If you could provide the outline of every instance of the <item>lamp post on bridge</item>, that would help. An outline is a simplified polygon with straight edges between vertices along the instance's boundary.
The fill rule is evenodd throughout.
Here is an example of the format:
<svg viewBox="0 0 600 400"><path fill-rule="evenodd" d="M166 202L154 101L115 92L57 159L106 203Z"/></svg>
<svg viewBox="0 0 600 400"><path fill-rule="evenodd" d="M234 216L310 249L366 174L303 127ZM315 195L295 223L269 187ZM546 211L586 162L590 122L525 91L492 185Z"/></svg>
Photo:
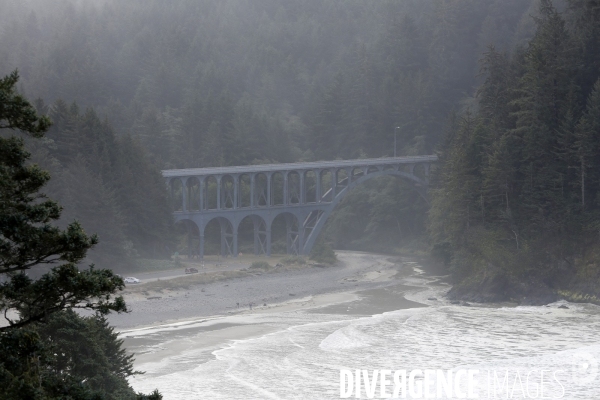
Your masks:
<svg viewBox="0 0 600 400"><path fill-rule="evenodd" d="M398 156L396 155L397 133L397 129L401 129L398 126L394 128L394 157Z"/></svg>

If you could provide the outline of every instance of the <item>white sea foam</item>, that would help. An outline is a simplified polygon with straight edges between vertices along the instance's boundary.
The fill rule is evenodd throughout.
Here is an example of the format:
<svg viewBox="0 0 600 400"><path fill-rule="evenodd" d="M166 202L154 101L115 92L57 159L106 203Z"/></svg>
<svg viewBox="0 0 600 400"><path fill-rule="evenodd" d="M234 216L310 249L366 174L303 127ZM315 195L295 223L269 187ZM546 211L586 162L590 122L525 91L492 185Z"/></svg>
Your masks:
<svg viewBox="0 0 600 400"><path fill-rule="evenodd" d="M396 311L370 317L352 317L310 313L300 311L254 316L252 322L277 326L276 331L256 338L233 341L226 347L212 352L213 358L207 361L192 350L152 366L151 373L133 378L131 382L136 390L148 392L157 387L170 399L210 398L215 399L318 399L339 398L339 369L376 369L433 369L452 370L468 368L526 373L533 369L564 370L565 399L600 399L600 377L591 383L577 383L572 379L573 359L577 354L586 354L600 361L600 308L589 305L575 305L562 302L543 307L492 308L486 307L464 307L449 305L441 299L430 307ZM407 296L412 299L441 294L448 289L435 286ZM549 387L546 396L556 396L561 388ZM412 278L412 284L424 284L422 279ZM570 309L558 309L560 304L566 304ZM196 364L193 357L199 357Z"/></svg>

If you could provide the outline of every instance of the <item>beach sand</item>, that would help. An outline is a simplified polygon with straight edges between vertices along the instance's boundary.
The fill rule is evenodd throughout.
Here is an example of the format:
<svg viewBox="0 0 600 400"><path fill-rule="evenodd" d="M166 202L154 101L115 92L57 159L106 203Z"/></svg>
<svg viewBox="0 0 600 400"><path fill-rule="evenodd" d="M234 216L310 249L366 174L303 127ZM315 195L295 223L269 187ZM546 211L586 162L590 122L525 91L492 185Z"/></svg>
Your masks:
<svg viewBox="0 0 600 400"><path fill-rule="evenodd" d="M285 314L287 319L299 310L315 313L337 314L342 318L374 314L407 308L422 307L427 305L404 299L404 293L422 289L401 284L399 279L414 273L410 264L389 256L357 252L338 252L340 263L336 266L324 268L310 267L257 276L238 277L191 287L185 290L162 293L159 299L148 300L139 294L139 289L125 299L132 310L128 315L111 316L111 323L116 325L128 351L136 354L135 367L142 369L158 364L166 358L181 357L190 351L194 351L194 363L209 361L213 357L212 352L227 345L233 341L262 336L286 328L279 323L265 322L265 316ZM249 306L251 302L255 304L251 310Z"/></svg>
<svg viewBox="0 0 600 400"><path fill-rule="evenodd" d="M369 253L344 251L338 253L339 263L330 267L305 266L300 268L274 270L269 273L238 271L227 276L221 273L215 273L216 279L211 281L211 274L190 276L189 280L206 278L207 282L179 288L169 283L169 288L159 290L151 290L153 283L142 284L125 291L123 295L131 313L111 314L109 318L110 323L119 331L137 327L165 324L182 320L221 315L229 315L249 311L252 302L253 312L291 304L304 303L314 301L315 296L371 289L387 286L398 276L406 273L407 269L399 258ZM337 297L327 298L332 301L337 301Z"/></svg>

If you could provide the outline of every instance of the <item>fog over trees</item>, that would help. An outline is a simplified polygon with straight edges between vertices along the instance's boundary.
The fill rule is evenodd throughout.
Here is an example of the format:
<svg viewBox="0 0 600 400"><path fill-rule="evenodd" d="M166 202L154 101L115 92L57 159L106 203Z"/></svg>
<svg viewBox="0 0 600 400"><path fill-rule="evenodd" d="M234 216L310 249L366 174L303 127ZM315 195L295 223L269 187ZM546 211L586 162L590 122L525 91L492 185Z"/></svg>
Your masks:
<svg viewBox="0 0 600 400"><path fill-rule="evenodd" d="M5 0L0 7L0 74L6 74L17 67L21 76L19 90L31 99L39 98L38 109L56 121L44 144L35 144L35 158L54 175L47 193L65 206L65 221L77 217L88 230L98 233L102 242L91 254L96 262L122 263L128 256L164 256L167 248L176 249L159 169L389 156L393 155L394 127L398 127L398 155L431 154L443 136L451 114L477 108L478 62L489 43L510 53L527 42L535 28L532 16L539 12L537 2L520 0L290 1L261 0L235 1L39 1ZM426 204L407 186L392 179L370 182L345 199L331 219L323 235L336 246L377 250L405 246L425 235Z"/></svg>
<svg viewBox="0 0 600 400"><path fill-rule="evenodd" d="M535 17L536 31L529 43L509 54L490 47L480 62L486 79L478 90L476 113L467 113L454 121L441 148L442 162L433 194L433 204L430 214L434 251L452 265L453 276L463 284L454 288L455 293L463 293L476 300L497 300L518 299L535 293L550 302L558 294L570 300L598 301L600 220L600 9L594 2L570 1L566 13L560 13L549 0L540 1L540 14Z"/></svg>

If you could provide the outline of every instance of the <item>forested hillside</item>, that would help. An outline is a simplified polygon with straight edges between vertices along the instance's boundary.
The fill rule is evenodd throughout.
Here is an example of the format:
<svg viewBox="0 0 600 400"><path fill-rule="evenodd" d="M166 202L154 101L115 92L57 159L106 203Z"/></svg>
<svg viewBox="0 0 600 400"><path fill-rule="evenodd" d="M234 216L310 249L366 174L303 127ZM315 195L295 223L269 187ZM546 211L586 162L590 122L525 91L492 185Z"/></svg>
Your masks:
<svg viewBox="0 0 600 400"><path fill-rule="evenodd" d="M598 301L600 222L600 10L595 2L574 0L563 14L556 10L549 0L542 0L537 18L535 35L527 44L510 54L492 47L485 53L481 65L486 79L478 90L478 109L457 118L442 147L442 159L433 196L430 231L434 238L436 254L452 264L455 278L461 283L453 288L454 296L479 300L522 300L523 295L538 297L530 301L548 301L557 291L568 298Z"/></svg>
<svg viewBox="0 0 600 400"><path fill-rule="evenodd" d="M96 233L101 239L100 251L91 250L90 260L100 265L127 266L135 257L167 257L171 225L171 216L163 178L156 167L149 162L146 152L138 140L127 134L116 136L109 122L100 118L92 108L83 111L73 102L69 107L63 100L58 100L49 108L40 103L37 108L51 118L53 125L45 136L45 143L41 145L35 141L30 143L36 149L37 161L49 169L53 177L47 187L48 192L65 207L62 221L67 222L77 219L85 226L86 231Z"/></svg>
<svg viewBox="0 0 600 400"><path fill-rule="evenodd" d="M267 162L389 156L393 154L394 132L398 126L398 155L431 154L441 139L453 112L459 115L477 107L476 89L480 82L478 61L490 43L510 54L533 36L538 5L534 0L384 0L380 1L338 0L292 1L262 0L184 1L75 1L4 0L0 6L0 76L18 68L21 76L20 90L30 98L43 98L48 107L39 107L56 121L53 130L35 155L54 173L53 185L48 192L66 207L65 218L79 218L87 229L98 232L102 241L96 251L114 254L160 254L170 242L168 218L158 170L166 168L219 166ZM424 237L427 205L408 186L390 179L370 182L345 199L329 222L325 234L334 246L361 249L390 249L406 246Z"/></svg>

